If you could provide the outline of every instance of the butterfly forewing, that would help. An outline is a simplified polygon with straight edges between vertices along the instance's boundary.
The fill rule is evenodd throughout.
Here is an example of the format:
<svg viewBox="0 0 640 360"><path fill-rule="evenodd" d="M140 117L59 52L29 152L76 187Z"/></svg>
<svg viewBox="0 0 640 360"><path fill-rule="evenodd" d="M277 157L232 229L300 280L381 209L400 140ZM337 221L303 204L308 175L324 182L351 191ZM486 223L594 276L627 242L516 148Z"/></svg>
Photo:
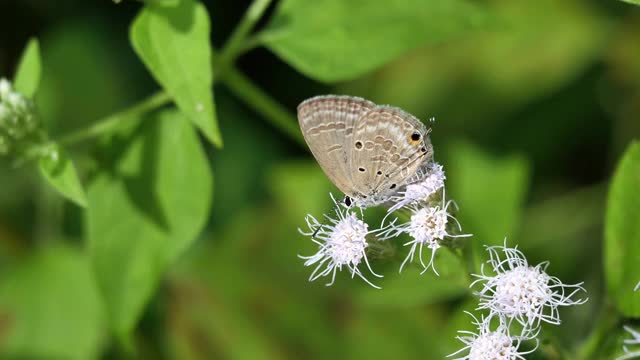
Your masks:
<svg viewBox="0 0 640 360"><path fill-rule="evenodd" d="M354 127L357 119L369 110L375 108L375 104L364 99L355 97L330 95L311 98L301 103L298 107L298 119L304 137L312 153L328 177L341 191L350 196L356 196L360 191L354 187L351 170L348 166L348 158L347 149L352 142Z"/></svg>
<svg viewBox="0 0 640 360"><path fill-rule="evenodd" d="M298 108L298 117L304 137L312 153L331 181L343 192L356 200L360 206L369 206L383 202L414 178L417 171L431 160L433 152L425 126L416 118L398 108L387 106L378 106L371 102L360 98L330 95L317 97L304 101Z"/></svg>

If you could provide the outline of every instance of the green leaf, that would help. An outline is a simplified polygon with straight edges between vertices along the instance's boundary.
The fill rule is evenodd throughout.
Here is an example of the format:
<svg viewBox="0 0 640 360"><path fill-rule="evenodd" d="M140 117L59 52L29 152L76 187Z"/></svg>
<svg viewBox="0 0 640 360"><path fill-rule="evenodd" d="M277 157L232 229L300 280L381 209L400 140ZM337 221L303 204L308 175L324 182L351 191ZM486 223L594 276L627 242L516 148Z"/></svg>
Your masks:
<svg viewBox="0 0 640 360"><path fill-rule="evenodd" d="M131 41L136 52L156 79L174 99L179 108L203 133L211 142L218 146L222 146L222 140L215 113L215 107L213 99L213 84L212 53L209 41L210 26L208 13L202 4L189 0L183 0L176 7L156 6L146 6L133 22L130 33Z"/></svg>
<svg viewBox="0 0 640 360"><path fill-rule="evenodd" d="M35 94L39 86L41 70L41 64L39 44L38 40L32 37L29 41L22 55L17 68L14 80L14 86L17 91L27 97L32 98Z"/></svg>
<svg viewBox="0 0 640 360"><path fill-rule="evenodd" d="M290 219L303 220L307 213L318 215L331 209L334 205L331 202L330 193L339 198L342 194L331 183L318 164L314 161L291 161L279 165L272 169L268 181L271 192L278 203L281 204L286 213L282 215Z"/></svg>
<svg viewBox="0 0 640 360"><path fill-rule="evenodd" d="M636 141L629 146L622 158L614 174L608 196L605 220L605 241L604 250L605 276L609 295L620 312L627 317L640 317L640 295L632 290L640 280L640 226L640 143Z"/></svg>
<svg viewBox="0 0 640 360"><path fill-rule="evenodd" d="M376 311L369 309L349 309L349 320L340 324L340 332L346 344L340 346L340 358L351 359L446 359L447 354L440 351L441 343L449 336L443 331L442 316L442 309L425 307L419 308L409 307L390 311L386 309L375 309Z"/></svg>
<svg viewBox="0 0 640 360"><path fill-rule="evenodd" d="M49 154L41 158L39 162L39 167L41 175L61 194L81 207L86 207L87 203L86 194L80 181L74 165L72 161L67 155L62 148L55 146Z"/></svg>
<svg viewBox="0 0 640 360"><path fill-rule="evenodd" d="M640 5L640 0L622 0L622 1L627 3L636 5Z"/></svg>
<svg viewBox="0 0 640 360"><path fill-rule="evenodd" d="M32 256L4 273L0 283L0 358L87 359L97 358L103 339L105 316L98 289L93 278L88 259L78 251L62 248L51 248Z"/></svg>
<svg viewBox="0 0 640 360"><path fill-rule="evenodd" d="M247 257L251 255L252 251L247 251L248 242L253 240L252 235L256 230L253 225L247 227L247 221L252 221L242 214L238 214L217 233L214 241L198 242L182 257L172 274L169 291L176 293L170 295L167 305L170 321L182 324L173 329L169 344L172 348L171 358L184 359L210 359L214 358L245 359L254 359L258 358L273 359L281 358L277 345L272 341L274 334L265 330L263 326L256 321L246 301L249 294L262 284L269 283L270 272L259 271ZM273 301L269 299L260 302L265 308L270 308ZM197 332L199 340L196 345L193 341L193 336ZM262 216L261 212L253 211L251 215ZM181 296L186 292L197 296ZM234 275L228 276L230 268ZM272 322L265 318L267 324Z"/></svg>
<svg viewBox="0 0 640 360"><path fill-rule="evenodd" d="M283 0L271 21L258 40L303 74L322 82L334 82L356 78L419 46L441 42L462 32L486 23L486 12L480 7L465 0L401 0L376 4L363 0L323 0L319 1L297 0Z"/></svg>
<svg viewBox="0 0 640 360"><path fill-rule="evenodd" d="M122 138L122 142L110 141L108 151L113 152L105 158L117 158L112 165L106 164L89 188L88 231L91 256L99 284L105 298L113 328L119 336L126 338L132 330L157 286L164 272L185 249L195 240L207 221L212 201L212 177L208 162L195 130L182 114L172 110L163 112L143 122L143 126Z"/></svg>
<svg viewBox="0 0 640 360"><path fill-rule="evenodd" d="M601 241L600 233L604 225L603 210L605 206L607 186L603 183L576 189L562 194L545 198L528 206L524 215L521 227L523 230L517 240L523 250L528 256L549 261L553 266L553 273L561 278L574 277L577 264L587 264L602 255L594 253L594 245ZM586 247L586 243L592 244ZM553 248L552 252L547 250Z"/></svg>
<svg viewBox="0 0 640 360"><path fill-rule="evenodd" d="M225 224L231 219L237 219L238 213L247 207L252 208L259 203L264 195L268 177L272 175L272 166L277 160L282 159L286 151L284 147L289 144L274 136L265 136L265 132L271 130L267 124L254 121L256 115L234 97L223 91L218 93L216 103L222 132L225 136L225 144L224 151L218 152L212 160L213 171L216 175L216 189L224 189L216 193L216 200L213 211L218 215L213 219L214 225ZM251 122L251 126L246 125Z"/></svg>
<svg viewBox="0 0 640 360"><path fill-rule="evenodd" d="M412 264L404 269L402 273L398 272L399 263L394 263L392 271L385 274L383 279L378 280L377 284L382 286L382 290L375 289L369 286L363 287L354 296L358 303L370 306L412 306L428 304L449 300L465 294L468 290L468 281L464 266L454 254L445 249L440 249L436 254L434 264L440 275L438 276L429 271L421 275L422 269L420 265ZM431 255L429 249L425 249L424 256L428 259Z"/></svg>
<svg viewBox="0 0 640 360"><path fill-rule="evenodd" d="M510 135L499 140L503 144L518 144L520 148L530 150L531 155L554 157L569 150L571 144L556 139L582 125L581 119L598 108L590 100L587 107L581 104L591 94L586 90L594 80L583 75L599 61L611 44L610 40L615 33L616 23L603 12L583 1L540 0L535 2L525 1L475 2L489 4L492 17L500 22L487 31L473 32L472 38L445 45L419 49L388 65L375 74L340 86L336 92L356 94L373 99L383 99L387 103L407 109L416 114L436 114L447 121L446 129L454 129L457 135L481 138L498 133L497 126L507 126ZM619 65L623 65L626 58L635 59L640 57L624 55L640 53L640 42L620 40L619 44L624 51L614 52ZM519 135L529 133L526 126L546 128L549 135L543 138ZM640 79L640 67L623 66L626 79ZM510 127L504 121L508 118L518 118L521 122ZM637 39L637 31L627 31L624 39ZM586 137L599 131L589 126L590 131L579 133ZM568 90L572 84L578 84L576 90ZM555 103L564 103L559 110ZM537 111L527 111L533 105ZM442 129L439 125L438 133L442 136ZM509 59L506 67L504 59Z"/></svg>
<svg viewBox="0 0 640 360"><path fill-rule="evenodd" d="M114 34L112 25L107 21L97 21L93 18L83 18L74 20L68 19L46 32L46 41L41 43L42 57L44 70L36 99L36 106L53 138L91 126L95 120L109 116L118 110L127 108L144 94L149 92L148 75L138 69L122 65L132 63L130 45L120 40L121 35Z"/></svg>
<svg viewBox="0 0 640 360"><path fill-rule="evenodd" d="M144 2L150 5L164 6L168 6L171 7L179 5L180 0L144 0Z"/></svg>
<svg viewBox="0 0 640 360"><path fill-rule="evenodd" d="M474 234L473 238L469 240L476 244L501 245L505 237L513 237L516 233L522 217L524 203L528 187L529 166L526 160L520 156L512 155L497 157L484 153L479 149L468 144L456 142L448 148L449 156L445 165L445 169L447 177L447 194L459 205L459 211L456 215L462 223L464 232Z"/></svg>

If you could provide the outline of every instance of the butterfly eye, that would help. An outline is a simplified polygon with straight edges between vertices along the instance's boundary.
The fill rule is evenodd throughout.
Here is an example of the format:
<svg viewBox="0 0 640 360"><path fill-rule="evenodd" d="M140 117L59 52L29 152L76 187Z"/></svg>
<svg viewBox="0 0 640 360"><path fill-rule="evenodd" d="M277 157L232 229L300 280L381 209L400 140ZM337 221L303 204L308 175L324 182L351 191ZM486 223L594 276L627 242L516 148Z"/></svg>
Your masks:
<svg viewBox="0 0 640 360"><path fill-rule="evenodd" d="M350 197L349 196L345 196L344 201L345 205L348 207L350 207L352 205L352 201Z"/></svg>

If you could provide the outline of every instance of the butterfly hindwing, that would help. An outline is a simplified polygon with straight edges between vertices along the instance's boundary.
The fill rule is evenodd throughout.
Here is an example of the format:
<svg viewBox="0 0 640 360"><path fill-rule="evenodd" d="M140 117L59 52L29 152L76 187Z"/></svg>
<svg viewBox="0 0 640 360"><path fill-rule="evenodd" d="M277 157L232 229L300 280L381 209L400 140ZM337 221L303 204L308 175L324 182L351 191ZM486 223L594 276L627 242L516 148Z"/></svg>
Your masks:
<svg viewBox="0 0 640 360"><path fill-rule="evenodd" d="M354 132L354 142L362 142L362 147L353 147L352 152L349 157L352 162L349 166L353 169L354 185L359 189L366 189L365 193L380 198L392 194L407 183L421 166L432 157L432 152L426 128L418 119L400 109L387 106L378 106L364 114L357 120Z"/></svg>

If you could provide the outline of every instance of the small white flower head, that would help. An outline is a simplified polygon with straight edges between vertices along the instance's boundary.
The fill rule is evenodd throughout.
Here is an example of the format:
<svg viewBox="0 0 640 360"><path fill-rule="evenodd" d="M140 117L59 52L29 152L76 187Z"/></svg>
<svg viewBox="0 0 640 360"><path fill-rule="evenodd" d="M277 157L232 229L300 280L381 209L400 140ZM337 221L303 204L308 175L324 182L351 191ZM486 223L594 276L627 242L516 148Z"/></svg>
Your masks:
<svg viewBox="0 0 640 360"><path fill-rule="evenodd" d="M6 155L12 153L16 155L43 141L42 125L32 101L21 94L13 91L11 83L5 79L0 79L0 155Z"/></svg>
<svg viewBox="0 0 640 360"><path fill-rule="evenodd" d="M312 241L319 246L318 252L310 256L299 256L306 260L304 266L316 265L316 267L310 276L309 281L313 281L320 277L331 275L331 280L326 286L332 285L335 280L336 273L346 267L351 273L352 277L357 275L370 285L374 287L380 289L364 277L358 266L364 261L372 274L377 277L382 277L371 270L365 251L369 245L366 239L367 235L377 232L378 230L370 231L367 224L356 215L353 210L338 202L332 197L336 210L337 219L324 215L330 224L322 224L311 215L307 215L306 221L310 231L306 232L299 229L300 233L306 236L310 236Z"/></svg>
<svg viewBox="0 0 640 360"><path fill-rule="evenodd" d="M495 330L491 330L491 317L479 321L469 313L474 319L474 323L478 329L477 333L466 331L459 331L460 336L455 337L464 343L465 347L447 357L455 356L463 352L468 351L466 355L462 357L455 358L455 360L508 360L525 359L524 356L536 350L537 346L532 350L525 352L519 350L520 345L523 340L533 339L538 333L526 333L516 336L511 335L507 326L501 321Z"/></svg>
<svg viewBox="0 0 640 360"><path fill-rule="evenodd" d="M626 331L631 335L632 339L625 339L623 342L623 349L625 354L617 358L616 360L623 360L635 358L640 358L640 349L633 351L627 345L640 345L640 332L637 331L628 326L624 326L625 331Z"/></svg>
<svg viewBox="0 0 640 360"><path fill-rule="evenodd" d="M526 328L538 328L541 321L553 324L560 324L558 307L584 304L588 299L572 299L576 294L585 290L581 283L573 285L565 285L556 277L552 277L545 272L549 262L544 262L534 267L529 265L523 253L516 248L509 248L505 246L498 246L486 247L491 257L481 268L481 275L473 274L478 279L472 283L471 287L479 283L483 285L481 290L475 293L480 297L479 309L489 309L493 314L509 320L515 320ZM490 266L492 275L485 274L485 265Z"/></svg>
<svg viewBox="0 0 640 360"><path fill-rule="evenodd" d="M396 237L404 233L408 234L413 238L403 246L411 246L408 254L401 265L399 269L400 273L407 262L413 262L416 252L423 267L422 274L432 267L435 274L438 275L434 265L434 259L436 252L442 245L442 241L446 238L468 237L471 234L452 235L448 231L449 220L453 220L459 231L463 231L458 221L448 212L449 206L453 203L452 200L446 201L443 191L442 203L434 206L423 206L415 205L410 207L411 213L410 221L399 225L395 224L397 219L392 222L388 227L383 230L381 238L385 240ZM429 263L425 264L422 254L424 246L431 250L431 257Z"/></svg>
<svg viewBox="0 0 640 360"><path fill-rule="evenodd" d="M420 180L406 186L404 190L399 192L398 195L392 197L390 201L396 203L388 209L389 213L413 204L420 202L428 202L435 193L444 187L444 182L446 178L442 166L436 163L432 163L425 171L421 171L416 175Z"/></svg>
<svg viewBox="0 0 640 360"><path fill-rule="evenodd" d="M8 80L4 78L0 78L0 100L3 100L12 92L12 88L11 84Z"/></svg>

